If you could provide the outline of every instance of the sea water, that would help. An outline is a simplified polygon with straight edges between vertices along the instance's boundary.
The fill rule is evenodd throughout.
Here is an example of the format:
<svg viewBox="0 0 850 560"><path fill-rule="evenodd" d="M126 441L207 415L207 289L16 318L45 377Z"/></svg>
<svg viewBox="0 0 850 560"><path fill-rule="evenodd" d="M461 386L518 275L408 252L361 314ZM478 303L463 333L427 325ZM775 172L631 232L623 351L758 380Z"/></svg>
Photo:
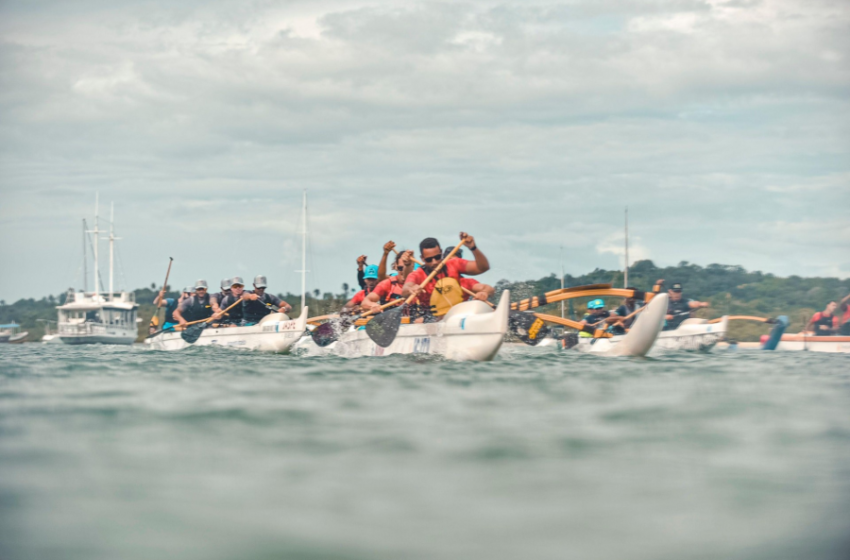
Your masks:
<svg viewBox="0 0 850 560"><path fill-rule="evenodd" d="M125 347L26 344L0 347L0 559L19 559L469 559L834 559L850 557L850 357L843 355L747 352L679 353L648 359L626 359L510 347L491 363L457 363L417 356L352 359L284 356L210 348L168 353Z"/></svg>

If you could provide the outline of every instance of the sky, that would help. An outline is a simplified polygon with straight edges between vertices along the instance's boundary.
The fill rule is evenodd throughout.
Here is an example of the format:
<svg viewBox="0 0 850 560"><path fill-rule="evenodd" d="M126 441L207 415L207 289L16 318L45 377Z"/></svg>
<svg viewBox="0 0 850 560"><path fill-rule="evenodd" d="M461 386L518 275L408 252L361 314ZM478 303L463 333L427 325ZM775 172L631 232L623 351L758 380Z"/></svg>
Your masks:
<svg viewBox="0 0 850 560"><path fill-rule="evenodd" d="M492 263L484 281L535 279L563 269L570 274L623 267L623 208L629 207L631 260L647 258L660 265L722 263L783 275L850 277L850 2L818 0L651 0L418 2L414 1L237 1L3 0L0 13L0 298L11 301L82 287L82 218L93 222L96 192L100 194L102 227L114 202L117 245L116 286L131 289L163 281L169 257L175 258L170 284L181 286L202 277L216 285L222 277L267 275L271 291L299 293L301 192L309 192L308 290L339 291L342 283L355 284L355 259L363 253L375 264L387 239L413 249L428 235L452 245L460 231L471 232ZM106 243L101 243L101 274L106 282Z"/></svg>

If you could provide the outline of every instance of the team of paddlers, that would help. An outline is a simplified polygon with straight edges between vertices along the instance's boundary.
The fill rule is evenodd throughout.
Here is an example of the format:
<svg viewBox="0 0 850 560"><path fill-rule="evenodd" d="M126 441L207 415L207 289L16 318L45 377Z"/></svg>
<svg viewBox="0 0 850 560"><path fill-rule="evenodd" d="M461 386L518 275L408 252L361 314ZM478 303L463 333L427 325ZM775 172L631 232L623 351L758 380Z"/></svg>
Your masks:
<svg viewBox="0 0 850 560"><path fill-rule="evenodd" d="M379 314L391 302L413 297L412 304L405 308L405 314L413 322L437 321L455 304L472 299L488 302L494 291L493 287L471 278L487 272L490 268L488 259L476 244L474 237L462 232L460 236L461 244L472 254L473 260L462 259L462 248L452 255L453 246L443 249L437 239L429 237L419 243L419 259L415 259L413 250L397 250L393 240L385 243L379 265L367 265L365 255L357 258L359 291L339 310L342 316L364 313ZM288 313L292 306L268 291L266 276L256 276L253 282L253 290L247 291L242 277L221 280L219 292L210 294L206 280L198 280L193 286L184 288L179 298L166 298L164 287L154 300L154 305L166 308L162 330L183 329L187 324L208 320L220 326L248 326L256 324L266 315L277 312ZM582 326L602 327L614 334L624 334L631 326L644 302L629 296L616 310L608 311L603 299L594 299L587 304L587 312L581 322ZM849 296L840 302L831 302L824 311L814 315L807 328L819 335L850 334L850 311L848 307ZM697 309L709 307L709 303L692 300L683 296L683 285L675 282L666 293L670 296L664 330L675 329ZM449 256L434 278L424 285L425 278ZM657 280L653 292L663 290L664 280ZM151 324L151 333L159 330L154 318ZM840 320L834 313L840 307L844 315ZM580 336L592 336L585 331Z"/></svg>

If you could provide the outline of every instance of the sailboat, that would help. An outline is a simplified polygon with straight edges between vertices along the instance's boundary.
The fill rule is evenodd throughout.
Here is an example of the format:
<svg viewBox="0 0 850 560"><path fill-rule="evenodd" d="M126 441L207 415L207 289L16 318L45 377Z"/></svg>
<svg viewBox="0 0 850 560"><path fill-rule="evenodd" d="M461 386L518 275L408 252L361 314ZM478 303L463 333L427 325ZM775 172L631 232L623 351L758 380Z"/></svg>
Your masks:
<svg viewBox="0 0 850 560"><path fill-rule="evenodd" d="M85 279L83 289L79 293L69 289L63 305L58 306L58 337L63 343L72 345L87 344L132 344L138 336L137 317L138 305L132 292L114 292L114 243L117 239L114 234L114 205L110 216L109 243L109 291L98 290L99 282L99 236L102 232L99 227L99 201L96 197L95 224L93 231L84 229L84 266L85 268L86 234L90 234L93 242L94 272L94 290L88 293Z"/></svg>

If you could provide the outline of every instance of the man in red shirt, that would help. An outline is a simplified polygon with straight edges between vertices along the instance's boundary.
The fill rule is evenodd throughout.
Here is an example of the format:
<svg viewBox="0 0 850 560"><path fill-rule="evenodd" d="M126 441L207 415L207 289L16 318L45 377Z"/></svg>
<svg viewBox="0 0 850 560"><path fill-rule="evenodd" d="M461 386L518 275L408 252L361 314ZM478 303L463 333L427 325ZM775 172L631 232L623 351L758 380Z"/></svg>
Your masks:
<svg viewBox="0 0 850 560"><path fill-rule="evenodd" d="M839 334L847 336L850 335L850 295L846 295L839 303L839 310L842 314L840 321Z"/></svg>
<svg viewBox="0 0 850 560"><path fill-rule="evenodd" d="M364 289L356 293L349 302L348 301L340 312L344 314L352 312L356 308L361 305L365 298L367 296L374 290L378 283L378 265L370 265L365 268L363 279L364 285Z"/></svg>
<svg viewBox="0 0 850 560"><path fill-rule="evenodd" d="M430 309L430 298L438 279L450 277L460 282L462 275L476 276L488 271L490 267L489 262L484 254L478 248L472 236L462 232L460 236L462 241L475 257L474 261L456 258L448 260L438 274L423 289L419 286L443 260L443 253L439 242L433 238L426 238L420 244L420 258L423 262L423 266L409 274L406 278L402 293L402 298L417 294L419 304L426 309ZM477 283L471 287L476 293L476 298L485 302L489 294L485 285Z"/></svg>
<svg viewBox="0 0 850 560"><path fill-rule="evenodd" d="M824 311L815 313L809 322L806 327L806 331L813 331L818 336L830 336L834 335L838 332L839 324L839 319L835 316L835 312L839 305L834 301L828 303Z"/></svg>

